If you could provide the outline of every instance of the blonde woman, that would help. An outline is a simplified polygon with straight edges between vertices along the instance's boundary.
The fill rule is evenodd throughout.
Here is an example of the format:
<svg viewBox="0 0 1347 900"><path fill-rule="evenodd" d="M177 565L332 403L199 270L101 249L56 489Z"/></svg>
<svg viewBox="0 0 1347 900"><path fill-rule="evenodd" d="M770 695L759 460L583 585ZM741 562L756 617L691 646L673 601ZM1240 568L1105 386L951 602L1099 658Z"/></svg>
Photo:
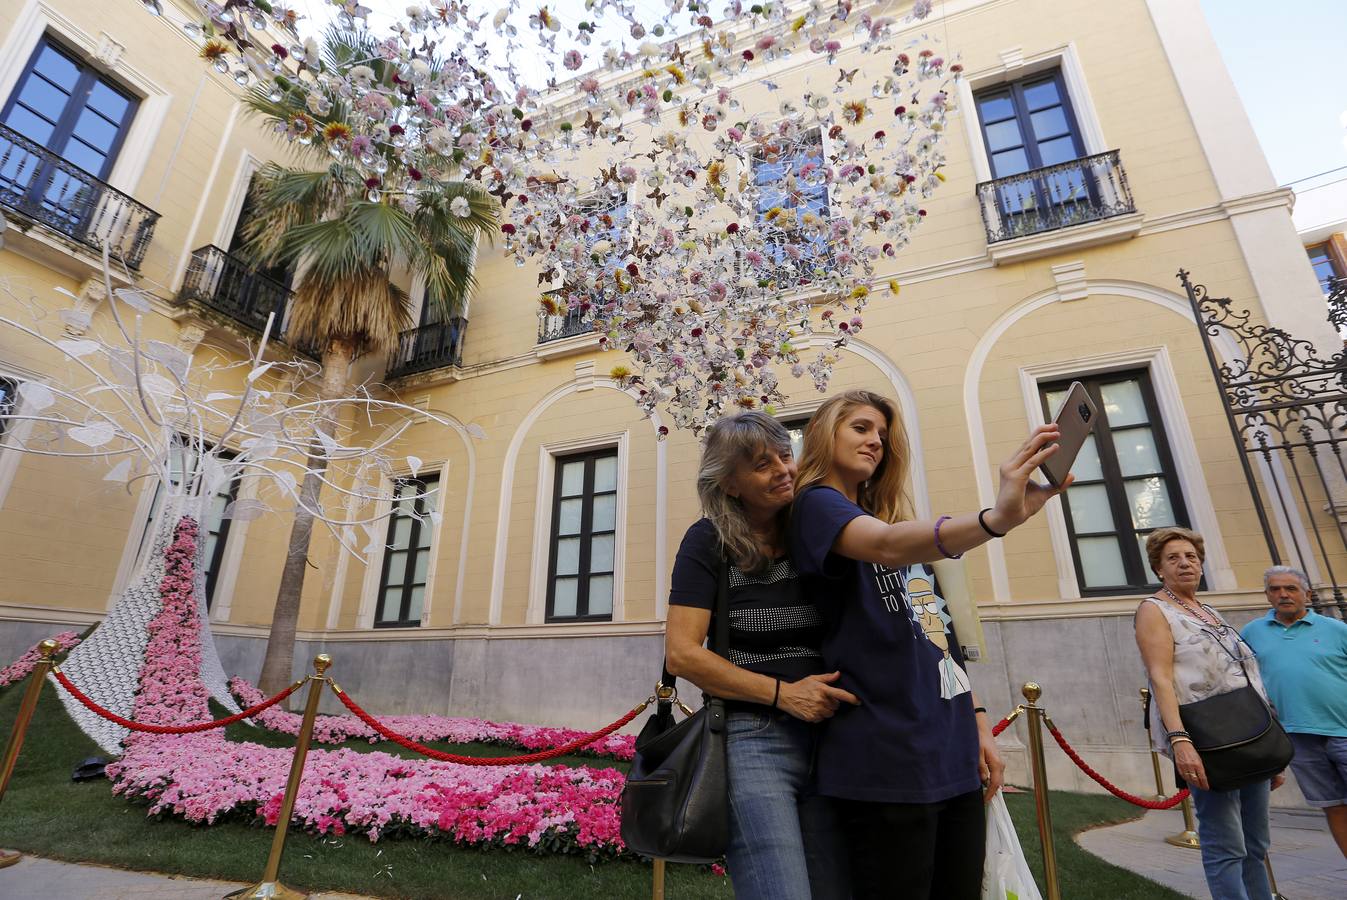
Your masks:
<svg viewBox="0 0 1347 900"><path fill-rule="evenodd" d="M707 435L696 482L704 516L687 531L673 568L666 636L666 665L671 673L728 702L727 736L730 824L727 863L737 899L812 900L848 896L831 804L811 791L810 776L818 723L857 699L850 692L832 686L839 673L825 673L820 652L823 621L815 607L801 594L797 575L786 550L786 515L794 495L796 469L787 432L777 420L761 412L744 412L718 420ZM705 648L722 566L728 566L729 658Z"/></svg>
<svg viewBox="0 0 1347 900"><path fill-rule="evenodd" d="M1004 769L985 710L978 706L962 668L963 658L921 563L955 557L1020 525L1060 491L1032 481L1032 471L1056 450L1057 427L1039 426L1012 458L1000 465L1000 489L995 506L977 513L913 521L907 491L909 460L904 426L892 401L868 391L849 391L825 402L808 424L791 524L791 552L807 590L827 622L822 647L824 669L841 671L837 685L856 694L860 705L841 708L823 730L817 764L818 792L834 799L848 853L854 898L974 900L980 897L985 843L984 803L1001 787Z"/></svg>

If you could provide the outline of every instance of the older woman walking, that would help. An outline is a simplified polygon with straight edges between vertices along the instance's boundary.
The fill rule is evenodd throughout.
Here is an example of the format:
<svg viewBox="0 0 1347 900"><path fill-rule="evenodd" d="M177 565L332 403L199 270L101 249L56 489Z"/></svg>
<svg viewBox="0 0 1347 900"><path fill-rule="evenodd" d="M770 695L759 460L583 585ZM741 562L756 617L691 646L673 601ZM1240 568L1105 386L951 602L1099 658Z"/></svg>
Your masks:
<svg viewBox="0 0 1347 900"><path fill-rule="evenodd" d="M787 430L773 417L752 410L719 420L707 434L696 483L704 516L687 531L674 564L666 630L666 663L671 673L728 702L727 739L730 829L727 863L737 899L804 900L849 896L829 802L811 791L811 772L818 724L844 705L858 702L853 694L833 686L839 673L825 673L820 652L824 620L800 590L795 568L787 552L786 515L794 496L796 470ZM705 647L722 566L728 566L729 659Z"/></svg>
<svg viewBox="0 0 1347 900"><path fill-rule="evenodd" d="M1181 718L1180 706L1252 686L1267 701L1253 650L1215 609L1196 600L1205 555L1204 540L1196 531L1171 526L1153 531L1145 542L1150 567L1161 581L1160 589L1141 603L1135 617L1136 640L1147 671L1160 725L1152 728L1155 749L1173 760L1179 777L1190 789L1196 811L1204 871L1211 895L1220 900L1271 900L1272 894L1264 864L1270 841L1269 792L1282 784L1282 774L1233 790L1211 790L1202 761Z"/></svg>

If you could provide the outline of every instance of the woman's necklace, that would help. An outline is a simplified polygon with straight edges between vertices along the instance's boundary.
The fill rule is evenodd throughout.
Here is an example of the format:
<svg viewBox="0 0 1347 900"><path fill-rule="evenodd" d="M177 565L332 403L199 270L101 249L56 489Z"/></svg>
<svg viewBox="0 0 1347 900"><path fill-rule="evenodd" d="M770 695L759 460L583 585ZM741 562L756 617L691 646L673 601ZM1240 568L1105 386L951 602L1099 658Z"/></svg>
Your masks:
<svg viewBox="0 0 1347 900"><path fill-rule="evenodd" d="M1195 607L1177 596L1167 587L1161 587L1164 594L1174 603L1187 613L1215 630L1217 634L1224 637L1231 627L1227 623L1211 615L1199 606Z"/></svg>

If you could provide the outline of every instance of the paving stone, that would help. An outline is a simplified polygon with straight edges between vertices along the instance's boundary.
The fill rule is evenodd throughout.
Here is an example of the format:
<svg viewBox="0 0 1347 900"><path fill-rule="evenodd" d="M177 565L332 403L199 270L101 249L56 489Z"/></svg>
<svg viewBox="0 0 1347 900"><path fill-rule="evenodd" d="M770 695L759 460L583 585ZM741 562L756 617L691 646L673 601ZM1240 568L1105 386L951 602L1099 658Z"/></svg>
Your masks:
<svg viewBox="0 0 1347 900"><path fill-rule="evenodd" d="M1170 846L1164 839L1183 830L1181 810L1150 811L1140 819L1114 826L1092 830L1077 836L1077 843L1091 853L1109 862L1149 878L1187 896L1204 900L1209 899L1199 851ZM1343 900L1347 895L1347 863L1328 831L1326 822L1320 813L1275 811L1270 818L1272 826L1271 859L1279 893L1290 900Z"/></svg>
<svg viewBox="0 0 1347 900"><path fill-rule="evenodd" d="M95 865L75 864L26 856L17 864L0 871L0 900L20 900L56 898L60 900L218 900L229 892L246 885L239 883L130 871ZM312 900L370 900L359 895L339 893L310 894Z"/></svg>

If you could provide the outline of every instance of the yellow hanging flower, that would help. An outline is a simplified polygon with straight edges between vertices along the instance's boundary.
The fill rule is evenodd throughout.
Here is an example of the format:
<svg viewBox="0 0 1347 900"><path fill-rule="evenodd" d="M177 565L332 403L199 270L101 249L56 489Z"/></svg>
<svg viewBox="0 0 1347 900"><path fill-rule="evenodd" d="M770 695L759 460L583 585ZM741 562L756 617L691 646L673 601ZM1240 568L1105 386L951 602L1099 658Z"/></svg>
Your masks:
<svg viewBox="0 0 1347 900"><path fill-rule="evenodd" d="M868 287L863 285L859 285L851 290L849 296L851 300L861 300L865 298L869 295L870 291Z"/></svg>
<svg viewBox="0 0 1347 900"><path fill-rule="evenodd" d="M801 15L792 22L790 28L791 33L797 33L806 25L807 21L806 16Z"/></svg>
<svg viewBox="0 0 1347 900"><path fill-rule="evenodd" d="M899 294L900 290L899 282L895 279L888 280L888 287L891 293L896 296Z"/></svg>
<svg viewBox="0 0 1347 900"><path fill-rule="evenodd" d="M666 67L665 71L671 76L676 84L680 86L686 84L687 78L683 69L673 63Z"/></svg>
<svg viewBox="0 0 1347 900"><path fill-rule="evenodd" d="M229 52L229 46L226 42L216 39L211 39L206 41L199 51L200 58L209 61L213 61L223 57Z"/></svg>
<svg viewBox="0 0 1347 900"><path fill-rule="evenodd" d="M629 378L632 374L631 370L627 367L619 364L611 368L609 374L612 379L619 382Z"/></svg>

